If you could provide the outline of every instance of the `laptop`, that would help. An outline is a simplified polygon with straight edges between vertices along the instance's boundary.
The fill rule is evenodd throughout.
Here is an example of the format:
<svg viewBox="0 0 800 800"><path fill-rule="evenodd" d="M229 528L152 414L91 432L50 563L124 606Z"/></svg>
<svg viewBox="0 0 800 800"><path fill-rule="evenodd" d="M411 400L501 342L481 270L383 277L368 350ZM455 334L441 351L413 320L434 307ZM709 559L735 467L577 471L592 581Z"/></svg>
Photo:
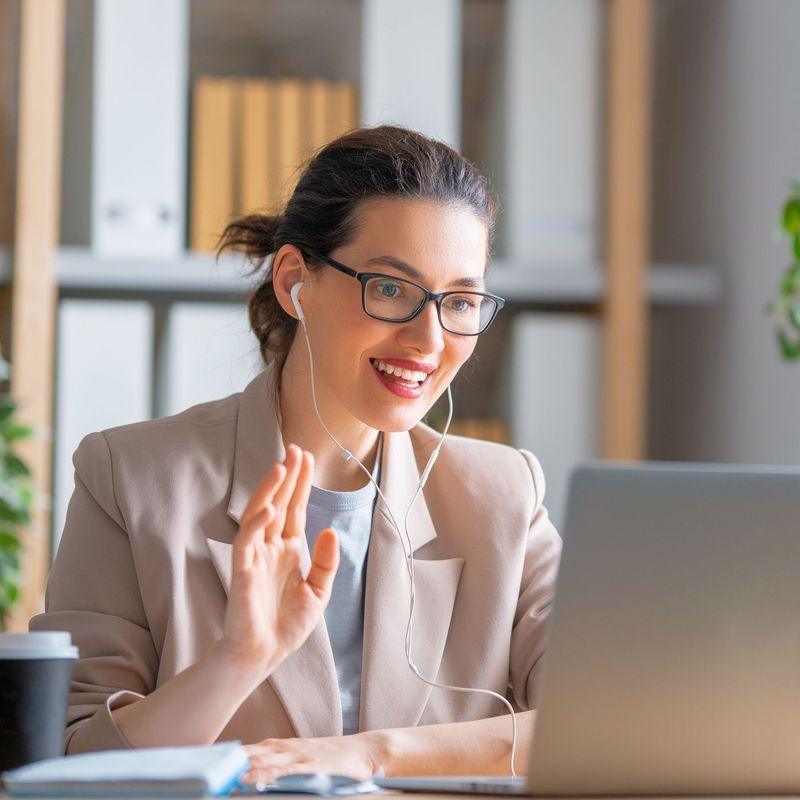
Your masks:
<svg viewBox="0 0 800 800"><path fill-rule="evenodd" d="M551 617L548 646L543 661L536 728L527 779L464 777L381 778L375 781L386 788L433 792L571 795L800 794L800 468L661 463L627 464L596 462L577 467L571 478L562 556Z"/></svg>

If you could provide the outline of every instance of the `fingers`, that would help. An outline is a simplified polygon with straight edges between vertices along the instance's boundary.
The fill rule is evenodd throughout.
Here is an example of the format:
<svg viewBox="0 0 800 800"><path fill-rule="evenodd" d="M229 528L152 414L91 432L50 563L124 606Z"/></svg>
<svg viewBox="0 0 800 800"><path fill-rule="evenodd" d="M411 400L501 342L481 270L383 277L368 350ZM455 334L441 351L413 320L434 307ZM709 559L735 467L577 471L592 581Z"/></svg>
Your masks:
<svg viewBox="0 0 800 800"><path fill-rule="evenodd" d="M241 524L238 532L233 542L233 566L234 572L242 572L248 570L252 565L255 555L255 546L258 541L263 539L265 526L271 522L275 514L275 508L271 503L250 516L246 521Z"/></svg>
<svg viewBox="0 0 800 800"><path fill-rule="evenodd" d="M275 493L272 503L275 507L276 513L272 521L267 525L265 537L267 541L282 534L286 520L288 506L296 485L302 461L302 450L295 443L288 446L285 462L286 472L283 482Z"/></svg>
<svg viewBox="0 0 800 800"><path fill-rule="evenodd" d="M251 517L258 513L273 501L276 492L283 483L287 470L286 466L280 462L276 462L273 466L261 480L253 492L243 513L240 525L245 525Z"/></svg>
<svg viewBox="0 0 800 800"><path fill-rule="evenodd" d="M327 603L339 563L339 550L338 537L333 529L327 528L320 532L315 544L312 559L312 563L306 580L312 590L319 599Z"/></svg>
<svg viewBox="0 0 800 800"><path fill-rule="evenodd" d="M277 777L294 772L308 772L310 763L308 756L298 751L295 744L297 740L289 739L282 740L266 739L257 744L244 746L249 758L249 769L242 778L242 782L251 783L262 781L267 783L275 781Z"/></svg>
<svg viewBox="0 0 800 800"><path fill-rule="evenodd" d="M282 535L285 539L304 536L306 520L306 511L310 494L314 465L314 458L312 453L308 451L301 451L301 461L296 485L288 506L286 520Z"/></svg>
<svg viewBox="0 0 800 800"><path fill-rule="evenodd" d="M314 458L312 453L303 450L295 444L290 444L286 451L286 457L283 463L277 462L261 481L254 491L242 516L242 527L246 525L271 504L274 508L274 512L266 522L261 518L262 537L267 541L281 535L285 538L299 537L304 535L307 508L314 468ZM249 535L245 540L250 541Z"/></svg>

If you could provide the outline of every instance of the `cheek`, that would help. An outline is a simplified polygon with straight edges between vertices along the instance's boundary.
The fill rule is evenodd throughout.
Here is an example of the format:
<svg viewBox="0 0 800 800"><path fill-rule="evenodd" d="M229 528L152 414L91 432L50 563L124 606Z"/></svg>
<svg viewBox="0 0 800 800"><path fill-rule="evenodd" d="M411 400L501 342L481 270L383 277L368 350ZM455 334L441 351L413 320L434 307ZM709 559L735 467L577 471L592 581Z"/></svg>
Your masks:
<svg viewBox="0 0 800 800"><path fill-rule="evenodd" d="M315 306L313 318L307 313L307 318L312 335L312 345L321 352L343 354L357 340L363 337L363 320L368 318L361 310L360 302L355 304L349 292L330 292L324 302Z"/></svg>
<svg viewBox="0 0 800 800"><path fill-rule="evenodd" d="M320 343L320 351L326 360L325 370L329 380L342 386L351 386L365 368L371 368L367 357L382 351L391 352L386 346L386 332L381 322L371 318L362 312L360 306L352 311L348 308L337 309L329 318L327 328L318 332L317 338Z"/></svg>
<svg viewBox="0 0 800 800"><path fill-rule="evenodd" d="M460 337L447 345L451 356L451 360L454 368L460 367L472 354L477 344L477 337Z"/></svg>
<svg viewBox="0 0 800 800"><path fill-rule="evenodd" d="M391 334L391 330L387 331L388 323L382 322L371 317L364 313L359 306L349 323L349 327L347 332L348 352L356 358L371 356L383 351L392 352L392 346L386 347L386 343Z"/></svg>

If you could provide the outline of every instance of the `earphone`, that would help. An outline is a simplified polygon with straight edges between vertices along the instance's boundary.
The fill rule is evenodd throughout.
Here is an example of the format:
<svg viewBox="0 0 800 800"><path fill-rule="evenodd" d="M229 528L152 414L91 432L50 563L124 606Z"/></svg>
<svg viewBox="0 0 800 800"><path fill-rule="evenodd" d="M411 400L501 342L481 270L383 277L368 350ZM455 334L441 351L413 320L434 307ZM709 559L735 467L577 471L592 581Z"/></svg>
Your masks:
<svg viewBox="0 0 800 800"><path fill-rule="evenodd" d="M452 419L453 407L451 388L447 386L449 405L449 414L442 435L422 473L416 492L409 505L404 520L405 542L387 501L380 488L363 464L333 436L321 418L317 405L315 389L312 352L304 313L299 301L299 292L304 283L300 281L293 285L290 292L292 302L304 331L309 357L312 397L316 416L326 433L338 446L345 461L355 460L359 466L373 484L384 503L392 523L398 535L404 553L410 581L410 606L408 623L406 631L405 650L406 659L412 672L425 683L433 687L462 692L471 692L487 694L501 701L511 713L512 727L511 770L512 777L516 777L514 765L517 737L517 727L514 709L507 699L493 690L454 686L438 683L424 677L414 663L411 656L412 638L412 625L415 600L413 547L408 530L408 518L414 503L422 490L441 449Z"/></svg>
<svg viewBox="0 0 800 800"><path fill-rule="evenodd" d="M305 319L304 313L299 303L299 292L303 285L303 281L301 281L294 284L291 288L290 293L291 299L300 321L304 323Z"/></svg>

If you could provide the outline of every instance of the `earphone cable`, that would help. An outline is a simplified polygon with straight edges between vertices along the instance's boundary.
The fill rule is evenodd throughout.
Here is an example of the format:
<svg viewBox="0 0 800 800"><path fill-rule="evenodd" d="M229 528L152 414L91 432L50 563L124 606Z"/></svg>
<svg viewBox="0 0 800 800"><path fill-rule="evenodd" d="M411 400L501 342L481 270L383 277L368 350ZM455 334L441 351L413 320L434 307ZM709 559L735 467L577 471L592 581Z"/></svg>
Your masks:
<svg viewBox="0 0 800 800"><path fill-rule="evenodd" d="M409 615L405 640L405 652L408 664L413 673L422 681L430 686L459 692L485 694L495 698L505 705L511 715L512 727L512 743L510 759L511 777L517 777L514 765L517 740L517 725L515 711L507 698L492 690L479 688L453 686L430 680L422 675L412 658L413 615L415 604L414 564L413 545L408 529L408 519L413 505L423 488L431 468L437 457L449 428L453 412L453 405L451 389L449 383L447 387L449 406L449 412L444 431L423 472L424 477L420 482L406 512L404 523L406 539L404 540L387 500L371 474L357 458L339 442L323 422L317 405L314 376L313 359L309 336L305 320L300 316L300 322L304 331L309 358L312 398L316 416L326 433L339 447L345 460L353 459L374 485L383 502L400 541L410 581L410 596Z"/></svg>

